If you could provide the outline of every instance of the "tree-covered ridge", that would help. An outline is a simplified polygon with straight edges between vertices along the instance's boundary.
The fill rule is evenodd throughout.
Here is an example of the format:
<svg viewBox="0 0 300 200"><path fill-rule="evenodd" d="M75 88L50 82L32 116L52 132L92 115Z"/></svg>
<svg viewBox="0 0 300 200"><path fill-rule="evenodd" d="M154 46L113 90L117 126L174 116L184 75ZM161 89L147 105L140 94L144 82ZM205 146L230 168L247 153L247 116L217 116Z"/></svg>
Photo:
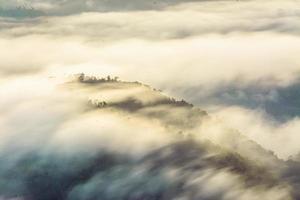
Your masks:
<svg viewBox="0 0 300 200"><path fill-rule="evenodd" d="M119 77L115 77L111 78L111 76L108 76L104 78L100 78L95 76L88 76L82 73L75 76L78 81L79 82L85 84L102 84L113 83L121 85L125 85L126 84L135 86L140 87L146 87L150 91L158 93L163 97L160 100L150 103L146 105L137 99L133 97L129 97L123 101L112 103L104 101L102 101L98 99L91 99L90 98L89 103L99 108L112 107L116 107L121 108L125 110L135 111L136 110L146 107L165 105L188 107L192 108L194 105L185 101L186 100L177 100L174 98L169 97L163 94L161 90L158 90L150 87L150 86L137 81L133 82L123 81L119 80ZM203 114L205 113L203 110Z"/></svg>
<svg viewBox="0 0 300 200"><path fill-rule="evenodd" d="M278 158L235 130L221 126L221 122L215 122L205 111L184 101L178 101L149 86L136 82L129 82L121 81L116 78L103 78L91 77L80 74L70 81L63 84L56 92L61 92L66 101L59 100L59 105L69 105L73 112L68 117L64 116L58 120L57 128L45 133L41 127L37 127L37 133L29 133L26 137L30 142L37 134L42 138L30 150L25 152L21 151L23 143L15 145L14 156L8 156L0 151L0 161L5 164L0 165L0 198L8 199L20 197L24 200L165 200L184 198L188 200L222 200L226 197L233 195L232 200L240 200L239 196L258 193L267 200L274 200L274 192L280 191L283 195L275 200L289 200L298 193L290 188L298 182L289 182L291 175L282 173L281 168L287 164ZM210 130L219 127L218 131Z"/></svg>

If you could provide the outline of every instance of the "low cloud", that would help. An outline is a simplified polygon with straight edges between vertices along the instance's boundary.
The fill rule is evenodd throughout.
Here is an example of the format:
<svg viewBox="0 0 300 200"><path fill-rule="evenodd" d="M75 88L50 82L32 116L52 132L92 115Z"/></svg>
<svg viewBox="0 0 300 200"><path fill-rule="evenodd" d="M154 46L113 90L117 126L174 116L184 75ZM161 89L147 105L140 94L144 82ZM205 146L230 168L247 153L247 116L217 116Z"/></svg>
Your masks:
<svg viewBox="0 0 300 200"><path fill-rule="evenodd" d="M263 33L267 32L292 35L299 35L299 24L300 12L297 8L297 1L266 1L203 1L191 3L184 3L161 10L139 10L135 12L126 11L118 12L76 12L72 15L62 16L46 16L30 19L31 18L16 20L15 27L1 31L6 36L21 36L33 34L64 36L64 34L86 36L90 40L95 40L112 41L131 38L141 38L154 40L175 39L179 39L208 34L215 34L226 35L234 33ZM29 23L21 25L22 21L35 21L35 24ZM2 24L6 18L4 17L0 22ZM71 5L67 1L65 5ZM124 4L118 4L125 8ZM138 1L144 3L147 1ZM11 17L7 19L13 20Z"/></svg>
<svg viewBox="0 0 300 200"><path fill-rule="evenodd" d="M94 44L88 44L81 40L63 39L36 37L32 36L15 39L2 39L1 44L3 51L1 58L2 65L1 70L2 74L11 73L15 71L35 69L43 70L49 75L59 76L83 72L101 75L113 74L131 80L140 80L160 88L177 89L183 87L201 86L206 90L221 84L237 81L241 84L252 84L258 81L266 85L289 85L298 79L299 63L296 58L300 47L297 37L276 35L234 36L228 37L210 36L180 40L175 40L160 42L153 42L138 40L129 40L109 45L98 46ZM17 51L4 51L8 44ZM17 58L22 58L22 62L18 62ZM258 45L256 41L261 41ZM170 57L175 58L170 61Z"/></svg>
<svg viewBox="0 0 300 200"><path fill-rule="evenodd" d="M297 132L299 125L297 106L300 63L298 57L300 51L298 2L290 0L262 1L142 1L130 0L125 3L118 0L108 1L1 1L2 7L0 11L0 97L0 140L0 200L60 200L103 199L221 199L254 200L258 199L283 200L300 198L296 191L299 185L299 149ZM101 83L95 77L90 81L68 82L65 78L78 72L101 77L109 75L132 81L137 80L163 90L168 94L181 100L176 100L140 83L117 82ZM181 98L186 99L209 110L210 114L185 102ZM293 160L285 161L292 156Z"/></svg>
<svg viewBox="0 0 300 200"><path fill-rule="evenodd" d="M281 158L286 159L290 158L298 154L300 151L298 143L299 139L298 131L300 126L299 119L297 118L292 119L284 123L279 123L273 119L261 110L251 110L244 108L235 106L237 107L227 107L220 109L214 114L218 119L224 123L229 127L234 128L252 140L263 146L264 148L272 151ZM285 148L282 148L282 143L286 144Z"/></svg>
<svg viewBox="0 0 300 200"><path fill-rule="evenodd" d="M197 199L201 197L208 200L213 199L255 199L259 198L272 199L291 199L290 187L279 180L270 172L251 161L212 143L185 138L181 132L190 130L179 111L181 106L169 99L172 112L166 112L171 109L165 108L165 114L169 115L178 120L179 124L173 125L164 120L165 116L159 116L159 110L154 103L152 112L157 114L150 117L144 109L134 112L115 107L99 108L88 104L90 98L98 98L100 102L102 98L93 92L106 93L103 100L107 101L107 106L116 104L110 104L109 94L117 90L124 100L130 97L147 99L146 104L151 99L161 101L156 96L158 92L146 86L136 83L116 82L100 83L84 83L79 84L71 82L62 84L52 79L28 79L19 77L18 81L22 81L22 86L12 78L3 88L10 88L6 100L11 99L15 102L6 101L0 103L6 105L0 122L2 131L0 157L3 162L0 168L1 183L0 192L4 199L19 197L25 199L85 199L97 196L105 199L120 198L158 198L163 199L178 198ZM181 113L195 111L187 104L183 104ZM204 117L201 113L196 112L189 117L200 119ZM24 93L18 93L18 99L14 98L19 87L23 88ZM260 171L260 175L263 181L256 176L256 171ZM134 97L138 88L143 92ZM32 83L41 83L32 88ZM269 189L263 191L264 186ZM200 121L195 126L201 125ZM44 87L49 88L45 92ZM219 187L214 186L218 183ZM160 98L169 98L164 96Z"/></svg>

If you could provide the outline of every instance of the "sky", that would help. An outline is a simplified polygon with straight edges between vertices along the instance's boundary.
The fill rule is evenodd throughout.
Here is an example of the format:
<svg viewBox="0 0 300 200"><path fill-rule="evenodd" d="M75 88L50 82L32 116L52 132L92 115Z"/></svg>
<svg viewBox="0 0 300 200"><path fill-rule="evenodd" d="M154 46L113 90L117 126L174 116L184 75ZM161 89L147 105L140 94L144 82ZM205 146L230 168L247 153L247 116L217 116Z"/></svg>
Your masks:
<svg viewBox="0 0 300 200"><path fill-rule="evenodd" d="M48 133L53 128L61 125L58 119L64 120L78 112L77 106L82 99L74 97L74 102L66 107L61 104L68 100L65 93L52 96L53 88L74 74L83 73L99 77L116 76L122 80L142 82L163 91L166 95L180 99L184 99L206 111L228 126L272 152L281 159L299 159L300 151L299 139L300 119L300 0L150 0L0 0L0 118L0 126L4 130L13 130L14 138L28 129L38 134L40 130ZM54 125L38 128L33 125L34 117L23 127L22 115L30 116L29 112L41 117L39 123L50 121ZM49 110L49 119L37 107L48 104L54 105L54 110ZM19 130L10 124L20 123L23 128ZM64 124L67 130L72 130L72 125ZM71 123L78 124L75 119ZM35 138L31 143L36 143Z"/></svg>

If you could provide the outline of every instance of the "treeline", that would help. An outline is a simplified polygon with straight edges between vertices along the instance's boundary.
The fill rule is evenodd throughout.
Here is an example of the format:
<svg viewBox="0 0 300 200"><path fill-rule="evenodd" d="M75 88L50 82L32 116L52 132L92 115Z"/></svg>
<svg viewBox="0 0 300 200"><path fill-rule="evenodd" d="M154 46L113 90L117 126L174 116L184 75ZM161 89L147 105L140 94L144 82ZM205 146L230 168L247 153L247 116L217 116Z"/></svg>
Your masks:
<svg viewBox="0 0 300 200"><path fill-rule="evenodd" d="M137 81L131 82L126 81L122 81L116 76L113 77L108 75L107 77L103 77L91 76L86 75L83 73L79 73L81 74L76 74L75 77L79 82L84 83L94 84L99 83L115 82L127 84L134 84L142 86L149 88L151 88L150 86ZM161 93L161 90L152 89L155 91L160 91Z"/></svg>
<svg viewBox="0 0 300 200"><path fill-rule="evenodd" d="M100 78L95 76L88 76L83 73L76 75L79 77L77 77L79 82L84 83L95 83L112 82L118 82L119 77L114 77L108 76L104 78Z"/></svg>
<svg viewBox="0 0 300 200"><path fill-rule="evenodd" d="M130 111L135 111L143 108L150 107L158 106L163 105L170 105L180 107L188 107L192 108L193 106L194 105L190 104L183 100L179 101L178 101L173 98L168 98L161 100L156 101L151 103L145 104L143 104L140 100L133 98L129 98L122 101L117 102L109 103L108 102L95 99L91 100L88 101L89 104L98 108L102 108L111 107L117 108Z"/></svg>

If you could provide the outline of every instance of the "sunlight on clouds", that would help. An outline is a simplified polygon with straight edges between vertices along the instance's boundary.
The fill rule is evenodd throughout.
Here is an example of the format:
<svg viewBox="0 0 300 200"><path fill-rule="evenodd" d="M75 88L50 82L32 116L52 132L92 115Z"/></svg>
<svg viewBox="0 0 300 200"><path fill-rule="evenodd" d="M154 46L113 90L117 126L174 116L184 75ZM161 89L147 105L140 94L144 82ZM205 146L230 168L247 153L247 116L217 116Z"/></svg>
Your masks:
<svg viewBox="0 0 300 200"><path fill-rule="evenodd" d="M265 103L294 104L283 107L297 109L297 85L299 81L300 63L299 55L300 49L300 17L300 0L253 0L241 1L164 0L158 1L126 0L94 1L90 0L0 1L0 161L0 200L51 200L56 199L71 200L94 199L164 199L191 200L195 199L254 200L281 200L298 199L299 173L300 165L297 160L299 155L299 117L294 115L281 122L264 110ZM176 100L166 94L182 99L191 99L195 104L206 106L200 109L182 100ZM93 76L92 81L76 80L80 73ZM124 80L141 82L129 82L94 78L109 76ZM165 90L165 94L142 83ZM289 93L280 90L288 90L294 94L285 102L283 98L289 98Z"/></svg>
<svg viewBox="0 0 300 200"><path fill-rule="evenodd" d="M285 123L281 124L275 121L272 121L271 117L260 111L250 110L244 108L238 107L230 107L226 108L220 109L214 114L224 123L228 126L236 129L265 148L274 151L280 158L287 159L294 156L298 154L300 150L299 144L299 131L300 123L298 118L292 119Z"/></svg>

